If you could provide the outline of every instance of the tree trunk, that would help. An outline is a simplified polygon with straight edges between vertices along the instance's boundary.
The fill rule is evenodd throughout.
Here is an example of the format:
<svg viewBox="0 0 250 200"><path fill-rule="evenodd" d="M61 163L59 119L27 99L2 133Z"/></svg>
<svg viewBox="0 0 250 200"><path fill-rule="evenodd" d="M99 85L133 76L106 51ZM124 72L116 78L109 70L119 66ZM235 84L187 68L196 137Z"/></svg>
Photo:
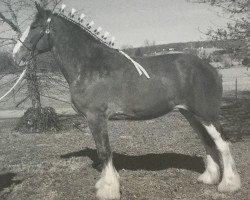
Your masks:
<svg viewBox="0 0 250 200"><path fill-rule="evenodd" d="M35 108L41 108L40 93L39 89L39 85L36 71L37 69L36 64L34 59L29 65L27 69L27 76L26 74L27 79L28 89L29 97L32 103L32 107Z"/></svg>
<svg viewBox="0 0 250 200"><path fill-rule="evenodd" d="M249 63L250 59L250 22L248 22L247 25L246 41L247 45L247 56L248 60L247 69L250 68L250 61ZM249 16L247 17L250 17L249 12L250 14L250 0L248 0L247 4L248 8L248 14Z"/></svg>

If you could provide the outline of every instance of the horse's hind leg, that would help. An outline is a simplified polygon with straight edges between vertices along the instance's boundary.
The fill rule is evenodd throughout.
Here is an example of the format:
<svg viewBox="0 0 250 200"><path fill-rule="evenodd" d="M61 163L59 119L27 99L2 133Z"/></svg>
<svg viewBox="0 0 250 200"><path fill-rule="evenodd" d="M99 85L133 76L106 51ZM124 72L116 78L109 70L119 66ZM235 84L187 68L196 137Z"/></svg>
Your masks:
<svg viewBox="0 0 250 200"><path fill-rule="evenodd" d="M98 155L99 159L103 164L102 170L101 177L98 181L95 186L97 190L96 194L98 199L103 200L120 199L120 194L119 175L115 168L114 168L112 160L112 155L109 142L107 127L107 120L104 114L103 113L89 112L86 115L88 122L89 127L93 135L96 145Z"/></svg>
<svg viewBox="0 0 250 200"><path fill-rule="evenodd" d="M202 139L205 144L206 151L207 155L207 166L205 172L200 176L198 180L204 183L212 184L218 182L220 179L219 175L220 173L219 167L220 165L220 158L222 161L222 168L223 174L221 183L219 185L218 190L224 192L233 192L238 190L241 186L240 178L236 170L236 167L232 156L230 152L229 144L223 139L221 133L219 132L221 128L218 120L211 122L206 122L199 119L192 114L188 111L180 108L180 112L187 118L193 128L200 134Z"/></svg>
<svg viewBox="0 0 250 200"><path fill-rule="evenodd" d="M236 169L236 166L233 158L231 154L229 145L223 138L220 132L219 133L220 128L220 124L219 121L216 121L211 123L205 124L204 125L208 133L213 140L220 154L221 160L222 160L223 172L222 180L218 187L218 190L222 192L234 192L241 188L241 184L240 177Z"/></svg>
<svg viewBox="0 0 250 200"><path fill-rule="evenodd" d="M220 178L220 169L219 164L220 166L219 159L219 153L215 146L215 144L200 121L190 112L184 109L179 109L179 110L184 116L188 121L192 127L197 133L202 140L204 144L206 152L206 168L205 172L201 175L199 176L198 181L202 182L206 184L215 184L219 182Z"/></svg>

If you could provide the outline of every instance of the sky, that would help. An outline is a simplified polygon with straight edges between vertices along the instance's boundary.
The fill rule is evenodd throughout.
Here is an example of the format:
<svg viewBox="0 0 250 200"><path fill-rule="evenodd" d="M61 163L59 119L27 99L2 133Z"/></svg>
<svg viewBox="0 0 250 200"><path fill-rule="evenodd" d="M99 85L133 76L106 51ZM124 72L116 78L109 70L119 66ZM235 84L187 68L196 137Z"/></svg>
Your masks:
<svg viewBox="0 0 250 200"><path fill-rule="evenodd" d="M89 21L94 20L96 26L101 26L111 34L116 37L116 46L121 47L124 45L131 45L135 47L143 45L146 39L150 41L154 41L158 44L163 44L177 42L182 42L202 40L206 39L205 35L201 33L206 31L210 27L218 26L221 27L225 27L227 20L218 16L215 8L205 4L189 3L185 0L63 0L63 3L67 5L66 9L69 10L73 7L79 11L82 11L87 16L86 20Z"/></svg>
<svg viewBox="0 0 250 200"><path fill-rule="evenodd" d="M142 46L145 44L145 40L152 42L153 40L157 44L164 44L178 42L183 42L205 40L206 36L201 32L206 32L207 29L211 27L225 27L228 20L217 15L218 8L212 7L208 5L204 4L190 3L185 0L63 0L63 3L67 5L66 10L70 11L73 8L77 9L79 15L82 11L86 16L85 23L89 22L93 20L95 23L95 28L99 26L103 27L104 31L108 31L110 35L115 37L115 47L121 48L130 45L134 47ZM23 17L24 19L32 14L29 12L25 12ZM23 24L23 29L26 29L27 24ZM1 30L7 27L1 26L0 29Z"/></svg>

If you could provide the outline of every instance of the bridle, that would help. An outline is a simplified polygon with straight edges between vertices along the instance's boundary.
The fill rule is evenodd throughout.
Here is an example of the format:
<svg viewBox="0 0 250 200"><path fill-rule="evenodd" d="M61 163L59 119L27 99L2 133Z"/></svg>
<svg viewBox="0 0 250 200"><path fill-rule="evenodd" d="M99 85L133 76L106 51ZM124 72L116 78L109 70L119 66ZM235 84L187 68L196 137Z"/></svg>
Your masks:
<svg viewBox="0 0 250 200"><path fill-rule="evenodd" d="M29 48L26 44L25 46L24 42L19 39L18 38L19 43L20 41L24 47L31 52L31 59L38 55L38 54L43 53L44 53L51 50L53 45L51 43L51 25L52 17L51 16L47 18L49 19L47 19L45 28L41 31L39 36L36 39L33 44L31 48ZM38 52L35 56L35 52L38 42L46 35L49 47L43 50L38 50Z"/></svg>
<svg viewBox="0 0 250 200"><path fill-rule="evenodd" d="M32 51L31 55L34 56L34 52L38 43L42 37L44 37L46 34L48 44L48 48L47 48L43 50L39 50L38 53L44 53L51 50L53 45L51 43L51 25L52 17L50 17L52 16L48 17L46 21L46 25L44 29L44 30L41 31L39 36L35 41L32 47Z"/></svg>

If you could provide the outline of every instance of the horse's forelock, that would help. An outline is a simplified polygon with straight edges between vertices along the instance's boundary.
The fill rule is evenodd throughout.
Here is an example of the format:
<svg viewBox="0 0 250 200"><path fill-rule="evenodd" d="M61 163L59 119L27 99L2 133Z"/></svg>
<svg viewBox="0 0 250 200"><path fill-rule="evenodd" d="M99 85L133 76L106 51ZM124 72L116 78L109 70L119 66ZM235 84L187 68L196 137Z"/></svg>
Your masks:
<svg viewBox="0 0 250 200"><path fill-rule="evenodd" d="M41 12L37 12L35 16L34 21L38 21L42 20L46 21L48 17L49 18L52 14L52 11L48 10L44 10L44 11L42 14Z"/></svg>

